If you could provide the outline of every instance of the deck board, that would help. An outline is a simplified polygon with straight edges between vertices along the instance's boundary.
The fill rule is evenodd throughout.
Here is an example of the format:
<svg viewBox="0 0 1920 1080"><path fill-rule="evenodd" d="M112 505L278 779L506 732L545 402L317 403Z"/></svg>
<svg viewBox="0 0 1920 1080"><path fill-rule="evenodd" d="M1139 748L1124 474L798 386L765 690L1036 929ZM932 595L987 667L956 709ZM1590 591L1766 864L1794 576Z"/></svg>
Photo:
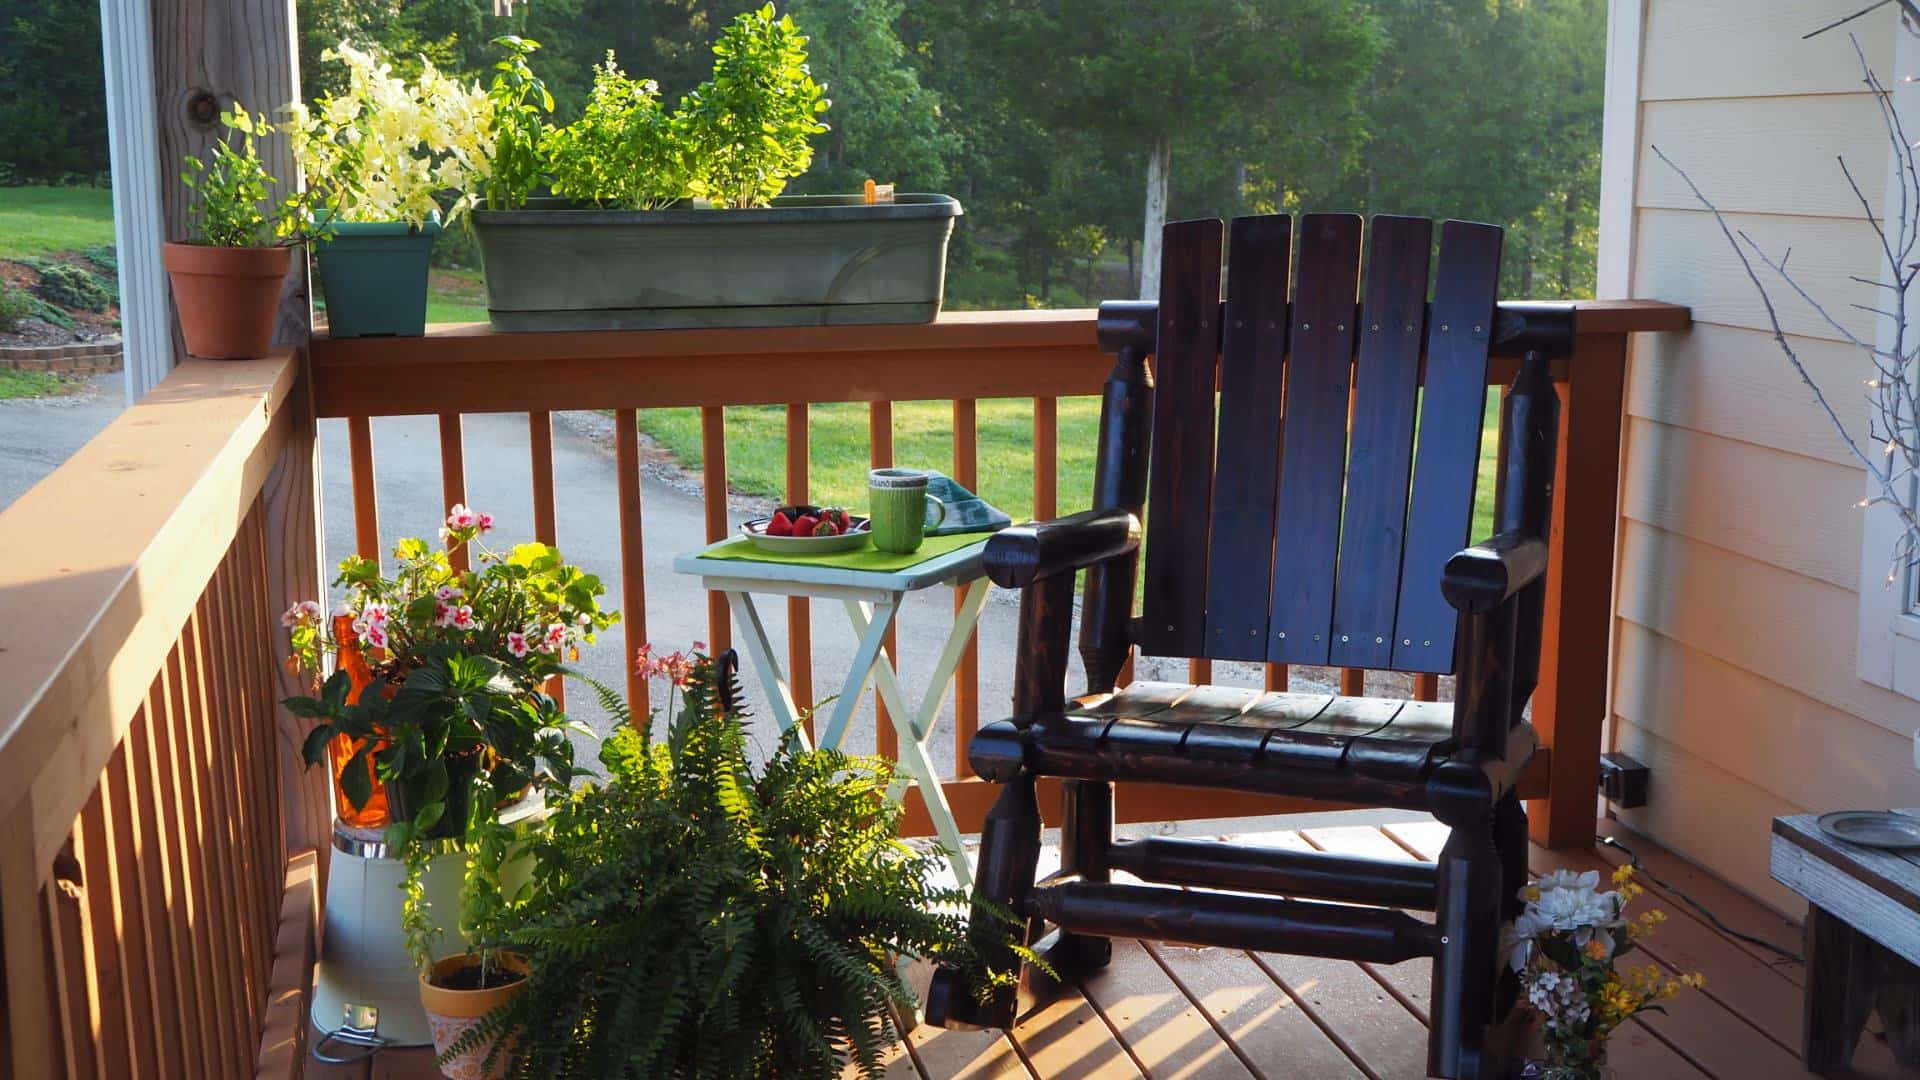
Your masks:
<svg viewBox="0 0 1920 1080"><path fill-rule="evenodd" d="M921 1026L886 1059L887 1080L1266 1080L1270 1078L1412 1080L1424 1076L1429 961L1381 965L1130 942L1116 942L1115 963L1081 990L1069 991L1009 1032L954 1032ZM1649 899L1670 915L1641 960L1708 975L1707 989L1669 1002L1669 1014L1642 1016L1615 1036L1611 1055L1617 1076L1646 1080L1807 1076L1797 1057L1802 975L1799 965L1722 933L1667 890L1649 882ZM1647 868L1709 906L1727 924L1789 949L1798 949L1798 926L1646 840L1622 833ZM1426 821L1383 826L1341 825L1239 836L1243 842L1400 859L1432 859L1446 840L1445 826ZM429 1051L390 1051L352 1068L309 1066L307 1075L325 1080L414 1080L435 1076ZM1625 857L1614 851L1566 853L1533 848L1529 864L1535 873L1557 868L1608 870ZM1871 1033L1861 1042L1850 1077L1889 1078L1914 1075L1895 1064L1883 1038Z"/></svg>

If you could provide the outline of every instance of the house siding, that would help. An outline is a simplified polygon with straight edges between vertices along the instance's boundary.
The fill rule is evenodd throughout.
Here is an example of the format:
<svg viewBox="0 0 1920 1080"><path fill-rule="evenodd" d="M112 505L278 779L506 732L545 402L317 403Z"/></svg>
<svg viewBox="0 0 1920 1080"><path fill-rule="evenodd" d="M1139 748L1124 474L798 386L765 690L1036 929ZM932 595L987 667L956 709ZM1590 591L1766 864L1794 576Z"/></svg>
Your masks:
<svg viewBox="0 0 1920 1080"><path fill-rule="evenodd" d="M1856 673L1863 474L1771 340L1766 310L1719 226L1650 147L1658 145L1722 208L1728 223L1777 256L1790 248L1796 274L1848 332L1873 337L1874 316L1847 306L1865 291L1851 276L1879 277L1877 242L1834 159L1845 157L1877 215L1885 192L1888 146L1845 31L1802 42L1806 31L1859 9L1853 0L1615 0L1639 16L1636 131L1631 155L1609 180L1632 185L1630 221L1613 221L1601 244L1625 245L1629 294L1690 305L1697 323L1691 333L1642 339L1631 363L1620 510L1611 743L1653 767L1650 805L1619 814L1626 822L1790 915L1805 905L1767 876L1768 831L1772 815L1844 808L1920 805L1920 774L1912 766L1911 732L1920 725L1920 703L1862 681ZM1852 389L1867 375L1866 361L1822 318L1777 285L1771 290L1792 343L1859 435L1866 413ZM1896 26L1891 7L1850 24L1875 70L1890 75Z"/></svg>

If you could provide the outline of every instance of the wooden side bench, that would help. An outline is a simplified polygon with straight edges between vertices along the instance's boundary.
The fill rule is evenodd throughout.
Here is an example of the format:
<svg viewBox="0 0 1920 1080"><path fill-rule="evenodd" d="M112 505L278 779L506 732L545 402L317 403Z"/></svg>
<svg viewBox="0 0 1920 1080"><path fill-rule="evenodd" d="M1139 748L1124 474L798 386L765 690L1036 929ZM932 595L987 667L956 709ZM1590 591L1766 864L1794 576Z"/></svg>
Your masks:
<svg viewBox="0 0 1920 1080"><path fill-rule="evenodd" d="M1820 831L1815 814L1774 818L1771 846L1771 876L1809 901L1804 945L1806 970L1803 1052L1807 1069L1821 1073L1847 1067L1869 1013L1878 1010L1896 1059L1904 1066L1920 1068L1920 850L1888 851L1837 841ZM1898 811L1920 816L1920 810Z"/></svg>

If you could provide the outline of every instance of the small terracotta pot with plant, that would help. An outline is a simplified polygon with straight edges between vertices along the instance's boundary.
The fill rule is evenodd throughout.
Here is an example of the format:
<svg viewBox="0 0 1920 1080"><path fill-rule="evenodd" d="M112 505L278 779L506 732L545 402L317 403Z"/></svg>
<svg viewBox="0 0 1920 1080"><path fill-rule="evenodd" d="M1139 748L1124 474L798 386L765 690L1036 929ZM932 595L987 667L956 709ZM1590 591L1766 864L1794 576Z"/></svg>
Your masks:
<svg viewBox="0 0 1920 1080"><path fill-rule="evenodd" d="M189 239L185 242L163 244L163 256L188 354L205 359L247 359L266 355L271 349L279 301L290 262L290 247L305 240L302 230L308 218L304 196L296 194L276 207L271 203L269 188L276 184L257 155L256 138L274 130L237 103L220 117L226 130L204 157L188 156L181 178L191 194Z"/></svg>

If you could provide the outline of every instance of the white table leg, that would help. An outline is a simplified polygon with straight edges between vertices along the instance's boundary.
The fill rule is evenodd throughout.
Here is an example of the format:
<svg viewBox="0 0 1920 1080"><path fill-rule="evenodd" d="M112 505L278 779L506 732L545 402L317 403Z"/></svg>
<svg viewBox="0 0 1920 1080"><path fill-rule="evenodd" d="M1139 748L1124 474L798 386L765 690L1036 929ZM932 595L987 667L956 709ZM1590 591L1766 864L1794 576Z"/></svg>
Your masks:
<svg viewBox="0 0 1920 1080"><path fill-rule="evenodd" d="M800 713L792 696L790 687L777 660L750 593L729 591L724 593L733 614L736 624L740 627L746 648L763 685L774 718L783 732L795 726Z"/></svg>
<svg viewBox="0 0 1920 1080"><path fill-rule="evenodd" d="M885 635L895 619L901 594L895 593L888 600L874 604L874 616L871 621L857 624L860 640L839 698L835 701L831 718L820 738L820 745L825 748L840 749L869 676L883 652Z"/></svg>
<svg viewBox="0 0 1920 1080"><path fill-rule="evenodd" d="M967 640L971 637L988 593L988 582L982 578L971 585L958 612L931 682L918 708L910 710L891 663L883 651L876 659L873 671L877 691L886 704L899 738L899 764L912 782L919 787L938 836L947 853L960 888L971 888L971 874L960 830L926 750L927 741ZM857 634L870 632L866 605L848 599L844 605Z"/></svg>

